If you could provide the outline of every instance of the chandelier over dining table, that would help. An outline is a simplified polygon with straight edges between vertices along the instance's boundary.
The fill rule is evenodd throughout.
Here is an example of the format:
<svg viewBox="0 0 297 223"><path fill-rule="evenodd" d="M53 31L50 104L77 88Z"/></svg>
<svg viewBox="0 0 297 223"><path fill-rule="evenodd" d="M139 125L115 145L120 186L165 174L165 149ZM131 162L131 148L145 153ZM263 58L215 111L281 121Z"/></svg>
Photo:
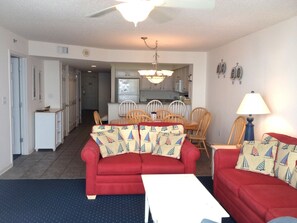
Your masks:
<svg viewBox="0 0 297 223"><path fill-rule="evenodd" d="M154 84L158 84L162 82L166 77L168 77L172 76L173 72L174 71L168 70L158 70L158 56L159 58L158 51L158 42L156 39L155 45L154 47L150 47L147 43L146 41L147 37L141 37L145 44L149 49L155 50L155 54L153 55L154 59L153 64L152 62L153 68L154 69L148 70L138 70L139 74L142 76L146 77L150 82Z"/></svg>

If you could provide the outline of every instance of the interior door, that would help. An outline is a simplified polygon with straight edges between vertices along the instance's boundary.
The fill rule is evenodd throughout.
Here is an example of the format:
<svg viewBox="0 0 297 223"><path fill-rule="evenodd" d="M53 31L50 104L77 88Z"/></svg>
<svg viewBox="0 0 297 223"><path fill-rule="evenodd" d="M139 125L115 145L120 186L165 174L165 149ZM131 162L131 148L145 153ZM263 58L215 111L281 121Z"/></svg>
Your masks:
<svg viewBox="0 0 297 223"><path fill-rule="evenodd" d="M98 74L87 74L85 73L81 76L82 80L82 109L89 110L97 110L98 108Z"/></svg>
<svg viewBox="0 0 297 223"><path fill-rule="evenodd" d="M21 154L22 152L22 127L21 122L22 124L21 115L22 101L20 91L21 93L20 74L20 58L15 57L11 57L11 79L12 99L11 103L12 109L11 108L12 113L11 117L12 121L12 134L12 154Z"/></svg>

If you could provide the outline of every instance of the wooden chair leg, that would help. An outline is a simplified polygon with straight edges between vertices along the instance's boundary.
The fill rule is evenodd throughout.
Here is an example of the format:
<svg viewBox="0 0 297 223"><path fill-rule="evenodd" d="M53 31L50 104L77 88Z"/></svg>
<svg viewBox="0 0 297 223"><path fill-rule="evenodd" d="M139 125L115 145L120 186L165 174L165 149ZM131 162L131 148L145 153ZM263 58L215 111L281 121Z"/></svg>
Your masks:
<svg viewBox="0 0 297 223"><path fill-rule="evenodd" d="M206 145L205 141L203 140L202 142L206 152L208 158L210 158Z"/></svg>

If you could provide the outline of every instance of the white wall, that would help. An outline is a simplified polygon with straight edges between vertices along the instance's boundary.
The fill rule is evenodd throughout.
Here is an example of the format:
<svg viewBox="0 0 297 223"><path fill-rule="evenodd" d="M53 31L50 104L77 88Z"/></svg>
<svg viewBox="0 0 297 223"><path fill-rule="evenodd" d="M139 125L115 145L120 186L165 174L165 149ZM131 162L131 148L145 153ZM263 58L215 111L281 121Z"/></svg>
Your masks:
<svg viewBox="0 0 297 223"><path fill-rule="evenodd" d="M27 83L27 93L28 91L27 98L27 107L26 109L28 113L27 119L28 127L28 131L24 131L28 134L25 138L28 140L28 147L26 147L23 151L23 155L29 154L33 152L35 147L35 111L40 108L44 107L44 75L43 62L44 61L39 58L35 57L28 57L27 63L28 67L28 69L27 76L29 81ZM33 98L33 68L35 68L36 76L36 84L37 96L34 100ZM41 79L40 81L41 85L39 87L39 72L40 74ZM39 93L41 94L40 96L39 98Z"/></svg>
<svg viewBox="0 0 297 223"><path fill-rule="evenodd" d="M43 66L41 66L41 60L32 57L28 57L28 41L25 39L1 27L0 28L0 98L0 146L0 174L12 166L12 160L11 135L14 133L11 133L10 113L11 103L10 80L10 55L17 56L23 58L25 63L24 72L25 77L23 79L26 85L25 89L26 93L23 97L26 104L24 106L25 114L24 118L29 131L25 131L26 137L24 140L23 154L28 154L33 151L34 143L34 112L36 108L40 106L43 102L42 100L33 101L32 96L32 66L34 65L38 71L43 72Z"/></svg>
<svg viewBox="0 0 297 223"><path fill-rule="evenodd" d="M152 63L152 51L128 50L113 50L94 48L88 48L80 46L52 43L33 41L29 41L29 55L58 58L66 58L86 60L121 63ZM194 85L192 93L192 104L194 107L201 106L205 106L206 101L206 97L205 93L206 89L206 62L207 54L204 52L187 52L165 51L159 51L159 64L193 64L193 85ZM57 48L62 45L69 48L69 54L58 54ZM90 53L88 57L84 56L82 53L83 49L88 49ZM114 98L114 83L111 84L111 98ZM114 76L114 70L112 69L111 79L113 80Z"/></svg>
<svg viewBox="0 0 297 223"><path fill-rule="evenodd" d="M62 65L60 61L56 60L45 60L44 63L44 79L45 87L44 91L45 105L48 105L52 107L50 108L62 108L62 87L61 89L62 81Z"/></svg>
<svg viewBox="0 0 297 223"><path fill-rule="evenodd" d="M297 136L297 105L296 101L297 89L296 85L297 81L297 17L290 19L255 33L242 38L223 46L209 52L207 58L207 84L206 105L213 115L213 119L208 134L208 138L211 143L226 143L233 122L237 115L236 114L238 107L245 94L253 90L261 94L263 98L266 102L272 113L268 115L255 116L255 138L259 139L263 133L271 131ZM237 80L233 85L230 79L230 73L232 68L238 62L243 68L243 77L241 86ZM216 68L222 58L227 64L226 78L218 78L216 74Z"/></svg>

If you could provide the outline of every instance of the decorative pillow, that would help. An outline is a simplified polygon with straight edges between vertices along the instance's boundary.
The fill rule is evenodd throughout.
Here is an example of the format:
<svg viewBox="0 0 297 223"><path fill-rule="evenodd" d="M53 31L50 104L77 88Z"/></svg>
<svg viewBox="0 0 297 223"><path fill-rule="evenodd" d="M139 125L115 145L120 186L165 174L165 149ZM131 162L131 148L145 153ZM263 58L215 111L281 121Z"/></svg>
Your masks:
<svg viewBox="0 0 297 223"><path fill-rule="evenodd" d="M274 172L273 170L278 141L274 141L267 143L262 143L258 141L245 141L243 144L242 149L241 147L236 167L236 169L240 169L248 171L260 173L262 174L274 176Z"/></svg>
<svg viewBox="0 0 297 223"><path fill-rule="evenodd" d="M296 161L296 165L293 171L292 176L290 183L291 186L297 189L297 163Z"/></svg>
<svg viewBox="0 0 297 223"><path fill-rule="evenodd" d="M105 131L110 130L119 129L120 132L125 142L127 152L138 153L139 153L139 140L138 125L126 125L122 126L106 125L94 125L92 131L93 133Z"/></svg>
<svg viewBox="0 0 297 223"><path fill-rule="evenodd" d="M261 140L263 144L268 143L272 141L278 141L279 143L279 140L273 137L266 133L264 133L262 137L262 140Z"/></svg>
<svg viewBox="0 0 297 223"><path fill-rule="evenodd" d="M152 126L140 125L139 132L140 130L140 153L152 153L156 145L157 136L160 132L180 134L184 132L184 128L183 125L179 125L159 126Z"/></svg>
<svg viewBox="0 0 297 223"><path fill-rule="evenodd" d="M91 133L91 135L94 140L98 145L100 148L100 153L103 158L107 157L112 156L123 154L127 152L125 148L125 143L121 134L117 128L116 129L112 129L95 133Z"/></svg>
<svg viewBox="0 0 297 223"><path fill-rule="evenodd" d="M170 157L179 159L180 158L180 154L181 148L185 138L186 134L182 134L166 133L160 132L157 136L156 146L155 147L152 154L154 155L158 155Z"/></svg>
<svg viewBox="0 0 297 223"><path fill-rule="evenodd" d="M296 163L297 157L296 145L291 145L280 142L278 149L277 154L274 171L276 177L288 183L290 182L294 168Z"/></svg>

